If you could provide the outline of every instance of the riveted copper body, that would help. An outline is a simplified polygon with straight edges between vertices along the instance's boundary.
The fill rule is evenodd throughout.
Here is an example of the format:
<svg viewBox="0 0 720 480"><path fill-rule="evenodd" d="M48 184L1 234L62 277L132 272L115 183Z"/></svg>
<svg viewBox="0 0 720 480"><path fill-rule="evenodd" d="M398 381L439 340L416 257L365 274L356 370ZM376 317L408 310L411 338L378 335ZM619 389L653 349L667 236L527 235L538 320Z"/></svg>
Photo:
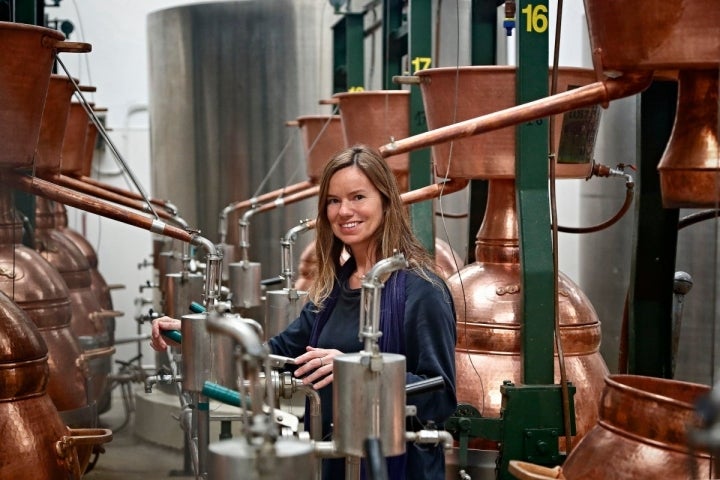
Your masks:
<svg viewBox="0 0 720 480"><path fill-rule="evenodd" d="M74 427L95 427L96 415L93 404L89 401L87 387L88 373L79 342L70 329L71 309L68 289L59 272L35 251L22 244L22 225L13 208L10 191L0 191L0 290L11 297L37 328L48 349L49 380L47 386L47 393L58 410L74 417Z"/></svg>
<svg viewBox="0 0 720 480"><path fill-rule="evenodd" d="M48 479L79 480L86 469L93 446L112 440L112 432L105 429L69 429L63 423L46 390L49 372L47 358L47 348L36 328L20 308L5 295L0 292L0 430L4 435L3 447L0 451L0 479Z"/></svg>
<svg viewBox="0 0 720 480"><path fill-rule="evenodd" d="M301 132L306 160L306 165L308 178L314 183L318 183L324 167L333 155L345 147L341 119L340 115L309 115L298 117L296 120Z"/></svg>
<svg viewBox="0 0 720 480"><path fill-rule="evenodd" d="M409 122L410 92L403 90L383 90L369 91L337 93L332 97L338 101L346 146L364 144L376 148L391 142L396 139L402 139L409 136L410 128ZM403 154L386 158L387 162L397 178L401 192L408 191L409 154Z"/></svg>
<svg viewBox="0 0 720 480"><path fill-rule="evenodd" d="M436 68L418 71L428 126L431 130L515 106L516 68L507 66L474 66L454 68ZM501 178L515 178L516 127L508 127L487 133L449 142L440 143L432 147L436 168L436 174L441 177L474 179ZM551 151L557 153L556 174L558 178L585 178L590 176L592 169L592 154L599 121L599 107L592 106L560 114L555 116L556 128ZM558 93L593 83L595 79L594 71L585 69L561 67L558 73Z"/></svg>
<svg viewBox="0 0 720 480"><path fill-rule="evenodd" d="M711 457L701 451L689 452L687 430L698 425L694 404L697 399L711 390L708 386L666 379L628 375L611 375L606 378L600 405L598 422L574 449L562 466L563 472L568 480L593 479L633 480L711 478ZM697 470L693 477L692 462Z"/></svg>
<svg viewBox="0 0 720 480"><path fill-rule="evenodd" d="M663 206L669 208L714 208L720 199L720 191L717 187L720 176L720 143L718 137L718 68L702 70L683 70L679 72L677 109L672 132L664 153L658 167L660 177Z"/></svg>
<svg viewBox="0 0 720 480"><path fill-rule="evenodd" d="M98 403L98 412L102 413L109 408L109 398L107 388L107 378L112 369L111 358L114 351L114 317L108 312L103 310L97 297L91 288L92 280L89 264L86 258L74 243L65 235L55 228L55 216L51 201L38 197L36 201L36 248L41 255L58 270L68 287L72 311L70 328L77 337L87 359L93 380L90 387L90 398Z"/></svg>
<svg viewBox="0 0 720 480"><path fill-rule="evenodd" d="M459 402L474 405L485 417L499 417L502 397L499 389L505 379L521 384L521 274L514 180L496 179L489 182L488 202L484 220L476 238L476 262L466 266L447 280L454 298L458 318L457 325L458 339L456 347L457 395ZM600 323L594 309L586 296L570 278L560 272L558 293L560 329L568 380L576 386L575 405L577 432L576 440L580 438L592 428L596 422L599 399L608 370L599 352L601 337ZM477 440L473 446L486 449L491 446Z"/></svg>
<svg viewBox="0 0 720 480"><path fill-rule="evenodd" d="M64 204L56 202L54 202L55 224L56 228L70 239L78 248L86 258L90 267L91 281L91 288L99 300L102 308L106 310L113 310L113 305L110 289L105 279L98 269L98 259L97 254L94 248L84 236L75 230L68 227L67 210Z"/></svg>

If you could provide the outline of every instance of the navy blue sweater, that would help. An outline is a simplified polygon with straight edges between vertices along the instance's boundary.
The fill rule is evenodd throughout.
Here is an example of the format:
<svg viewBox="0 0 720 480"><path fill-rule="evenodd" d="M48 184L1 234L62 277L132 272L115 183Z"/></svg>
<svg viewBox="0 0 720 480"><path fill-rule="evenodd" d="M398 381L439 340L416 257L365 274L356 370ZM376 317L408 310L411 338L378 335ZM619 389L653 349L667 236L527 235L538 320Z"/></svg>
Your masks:
<svg viewBox="0 0 720 480"><path fill-rule="evenodd" d="M445 381L445 389L408 398L408 404L417 406L418 420L422 425L432 422L441 427L443 423L455 410L457 404L455 393L455 361L454 357L456 338L455 313L450 294L445 284L440 278L429 274L434 281L430 282L408 269L405 285L404 352L406 359L406 384L441 375ZM339 298L318 340L318 348L336 349L346 353L359 352L363 347L358 339L360 290L350 290L344 284ZM309 302L303 309L299 317L283 332L268 341L272 353L292 357L305 353L317 314L315 305ZM414 480L441 480L445 479L443 447L416 445L407 443L407 456L406 478ZM319 391L322 404L323 439L330 439L332 418L332 385L328 385ZM323 479L344 480L344 461L340 459L323 461Z"/></svg>

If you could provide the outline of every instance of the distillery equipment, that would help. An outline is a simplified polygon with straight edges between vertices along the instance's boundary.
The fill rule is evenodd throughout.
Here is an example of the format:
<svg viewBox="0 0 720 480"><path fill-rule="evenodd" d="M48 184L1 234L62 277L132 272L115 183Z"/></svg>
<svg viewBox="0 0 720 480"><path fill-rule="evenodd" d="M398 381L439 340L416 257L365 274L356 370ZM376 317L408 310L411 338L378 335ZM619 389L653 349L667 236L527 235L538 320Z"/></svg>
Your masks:
<svg viewBox="0 0 720 480"><path fill-rule="evenodd" d="M48 350L38 331L20 308L5 295L0 293L0 374L2 378L0 392L0 427L12 437L3 447L0 474L3 478L58 478L79 480L84 472L94 446L109 442L112 438L112 432L106 429L88 428L67 428L62 420L46 391L48 379Z"/></svg>
<svg viewBox="0 0 720 480"><path fill-rule="evenodd" d="M16 210L12 207L11 192L4 188L0 195L0 262L2 273L0 277L0 289L14 301L35 325L48 350L48 377L46 392L65 423L73 427L96 427L98 414L96 399L90 393L96 390L93 383L101 380L94 378L88 364L93 357L85 352L70 327L72 311L68 288L60 273L37 252L21 243L23 225Z"/></svg>

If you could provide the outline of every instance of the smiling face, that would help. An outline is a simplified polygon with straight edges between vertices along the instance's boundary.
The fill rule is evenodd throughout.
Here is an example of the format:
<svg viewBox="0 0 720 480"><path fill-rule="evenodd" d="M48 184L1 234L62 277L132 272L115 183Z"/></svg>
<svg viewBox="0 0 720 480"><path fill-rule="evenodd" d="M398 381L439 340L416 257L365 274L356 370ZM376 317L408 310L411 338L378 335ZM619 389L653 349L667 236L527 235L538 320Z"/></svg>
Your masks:
<svg viewBox="0 0 720 480"><path fill-rule="evenodd" d="M329 182L326 206L326 213L333 233L345 244L351 248L355 256L371 255L375 248L374 241L375 235L382 223L383 209L383 203L381 194L364 173L357 166L350 166L341 169L334 173Z"/></svg>

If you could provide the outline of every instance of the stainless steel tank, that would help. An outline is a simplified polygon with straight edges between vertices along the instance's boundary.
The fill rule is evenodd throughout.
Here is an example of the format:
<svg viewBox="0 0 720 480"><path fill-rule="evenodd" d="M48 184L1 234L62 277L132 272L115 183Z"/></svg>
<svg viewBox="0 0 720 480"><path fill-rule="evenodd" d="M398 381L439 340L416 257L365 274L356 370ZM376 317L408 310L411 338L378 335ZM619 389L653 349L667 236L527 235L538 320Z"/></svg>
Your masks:
<svg viewBox="0 0 720 480"><path fill-rule="evenodd" d="M327 113L317 102L331 90L329 70L331 66L331 25L335 21L329 3L312 0L247 0L186 5L152 12L148 17L152 186L154 195L173 200L189 224L209 236L217 230L218 213L231 202L251 198L289 139L294 143L260 193L288 185L305 177L301 141L285 125L286 121L308 114ZM250 259L262 262L263 277L270 277L281 268L277 250L259 247L276 244L290 225L299 219L314 215L315 203L313 199L256 217L252 223ZM228 219L228 243L237 243L237 214Z"/></svg>

